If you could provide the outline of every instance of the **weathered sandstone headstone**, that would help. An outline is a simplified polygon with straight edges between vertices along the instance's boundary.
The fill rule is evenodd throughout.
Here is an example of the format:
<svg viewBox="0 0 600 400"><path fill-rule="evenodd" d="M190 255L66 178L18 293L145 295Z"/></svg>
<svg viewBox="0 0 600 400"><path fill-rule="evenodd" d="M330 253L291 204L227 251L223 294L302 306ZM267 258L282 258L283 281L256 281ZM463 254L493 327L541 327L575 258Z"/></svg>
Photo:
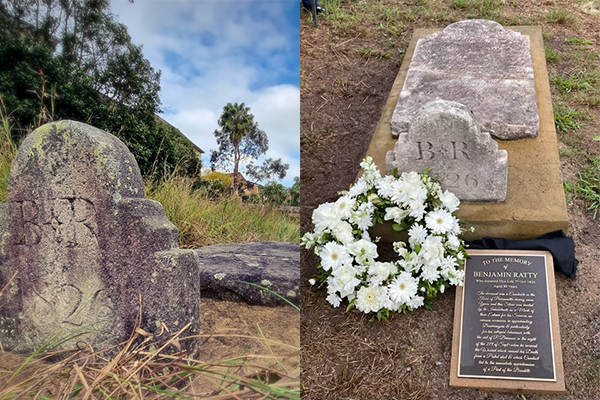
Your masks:
<svg viewBox="0 0 600 400"><path fill-rule="evenodd" d="M281 242L252 242L250 243L231 243L211 245L196 249L200 259L200 276L202 296L230 301L243 301L247 303L268 306L288 305L285 301L274 295L257 287L243 282L247 282L262 286L296 304L300 302L299 290L300 276L299 272L300 252L300 247L298 243Z"/></svg>
<svg viewBox="0 0 600 400"><path fill-rule="evenodd" d="M387 151L386 160L388 173L397 168L399 172L417 171L421 172L430 167L432 176L438 176L443 189L453 192L462 201L490 201L501 202L506 200L507 190L507 151L498 149L497 142L492 139L488 133L480 132L478 125L467 107L457 102L438 100L426 104L413 118L407 133L401 133L393 151Z"/></svg>
<svg viewBox="0 0 600 400"><path fill-rule="evenodd" d="M22 144L12 165L6 203L0 204L0 289L6 285L16 271L15 277L0 298L0 341L4 348L19 352L28 352L39 347L57 334L61 337L82 333L83 335L63 343L62 348L70 348L79 340L85 340L97 350L125 341L135 328L141 296L141 327L159 340L191 323L184 336L199 334L200 291L198 257L193 250L178 249L176 227L169 222L160 203L144 198L144 187L137 163L124 144L114 136L86 124L70 121L62 121L45 125L31 133ZM181 344L189 350L196 351L197 341L188 341Z"/></svg>
<svg viewBox="0 0 600 400"><path fill-rule="evenodd" d="M440 99L460 102L473 111L481 129L500 139L517 139L538 136L539 121L529 37L504 28L494 21L482 20L469 20L452 23L441 32L430 35L418 41L392 120L392 134L396 137L407 130L411 119L422 106L431 101Z"/></svg>

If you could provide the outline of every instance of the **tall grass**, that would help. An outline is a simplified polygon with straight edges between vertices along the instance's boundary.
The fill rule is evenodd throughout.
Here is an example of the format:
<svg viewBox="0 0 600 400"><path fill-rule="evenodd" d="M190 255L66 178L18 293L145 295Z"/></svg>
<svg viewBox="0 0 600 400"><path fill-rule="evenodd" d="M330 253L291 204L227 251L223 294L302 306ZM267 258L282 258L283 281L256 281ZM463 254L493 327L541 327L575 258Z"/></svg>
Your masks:
<svg viewBox="0 0 600 400"><path fill-rule="evenodd" d="M189 248L198 247L219 243L246 242L255 241L280 241L299 242L300 236L299 219L282 211L278 211L269 207L250 207L243 203L236 197L224 197L218 200L211 200L204 192L193 189L193 180L185 177L174 176L159 182L146 181L146 197L159 201L163 206L168 217L179 229L179 238L180 246Z"/></svg>
<svg viewBox="0 0 600 400"><path fill-rule="evenodd" d="M12 161L16 155L17 147L12 138L11 132L13 127L10 121L10 117L7 112L5 105L1 97L0 98L0 202L6 201L6 190L8 183L9 175Z"/></svg>

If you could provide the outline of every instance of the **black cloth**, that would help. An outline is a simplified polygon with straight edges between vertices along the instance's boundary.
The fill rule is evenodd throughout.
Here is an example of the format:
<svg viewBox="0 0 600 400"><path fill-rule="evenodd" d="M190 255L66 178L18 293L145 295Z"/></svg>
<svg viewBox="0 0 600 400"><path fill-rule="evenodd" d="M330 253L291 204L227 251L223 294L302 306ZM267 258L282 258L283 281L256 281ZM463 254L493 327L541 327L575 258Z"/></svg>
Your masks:
<svg viewBox="0 0 600 400"><path fill-rule="evenodd" d="M576 275L577 266L579 262L575 257L575 247L573 239L565 235L563 230L547 233L534 239L514 240L510 240L501 238L485 237L480 240L466 242L469 249L492 249L515 250L546 250L553 254L554 266L555 270L560 271L569 277L574 279Z"/></svg>
<svg viewBox="0 0 600 400"><path fill-rule="evenodd" d="M312 0L302 0L304 8L305 8L310 11L311 9L312 11ZM318 9L319 5L319 1L317 0L315 0L315 5Z"/></svg>

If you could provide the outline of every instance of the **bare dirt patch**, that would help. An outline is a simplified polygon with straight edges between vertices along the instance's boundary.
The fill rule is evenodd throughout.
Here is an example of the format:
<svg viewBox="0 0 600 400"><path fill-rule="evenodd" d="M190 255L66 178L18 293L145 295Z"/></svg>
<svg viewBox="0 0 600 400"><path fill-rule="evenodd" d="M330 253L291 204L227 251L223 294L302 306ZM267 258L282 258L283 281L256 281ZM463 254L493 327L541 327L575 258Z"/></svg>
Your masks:
<svg viewBox="0 0 600 400"><path fill-rule="evenodd" d="M413 31L417 28L442 27L461 19L480 17L496 20L505 25L542 25L547 49L548 66L555 109L564 114L567 129L559 131L562 177L567 182L576 183L580 172L600 151L599 142L592 140L600 131L598 104L593 100L600 92L598 80L600 48L600 15L598 2L541 1L537 2L455 0L451 1L321 1L328 11L314 30L306 12L301 14L301 164L302 193L301 232L312 230L311 213L320 203L334 200L338 191L347 189L356 176ZM448 387L454 301L453 289L438 298L432 312L420 309L409 315L396 315L388 322L371 322L356 310L346 314L342 308L334 309L325 300L326 292L308 285L306 281L315 274L316 259L304 250L301 259L302 316L301 321L303 398L310 399L515 399L515 395ZM567 396L526 395L526 399L600 399L600 274L597 269L600 256L600 225L586 208L590 205L569 193L570 234L575 239L579 270L575 280L556 274Z"/></svg>

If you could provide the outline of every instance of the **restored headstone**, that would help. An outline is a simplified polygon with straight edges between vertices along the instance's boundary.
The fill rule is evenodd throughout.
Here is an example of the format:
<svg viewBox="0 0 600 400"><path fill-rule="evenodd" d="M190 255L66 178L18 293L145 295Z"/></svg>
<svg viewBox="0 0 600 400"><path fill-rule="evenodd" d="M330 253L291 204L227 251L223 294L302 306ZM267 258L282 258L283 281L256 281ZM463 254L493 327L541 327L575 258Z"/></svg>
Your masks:
<svg viewBox="0 0 600 400"><path fill-rule="evenodd" d="M113 135L79 122L63 121L45 125L32 132L23 142L12 165L7 194L7 203L0 204L0 288L9 285L0 298L0 341L4 348L19 352L29 352L43 345L54 335L62 337L84 334L62 344L61 348L71 348L77 340L85 340L97 350L120 343L128 338L135 328L138 316L142 328L158 340L191 324L184 336L199 334L200 289L198 259L194 250L182 250L177 247L177 228L169 222L160 203L144 198L144 187L137 163L125 145ZM198 341L188 341L181 344L190 351L196 351Z"/></svg>
<svg viewBox="0 0 600 400"><path fill-rule="evenodd" d="M400 134L394 150L388 151L386 157L388 173L397 168L398 172L421 171L431 167L431 175L439 177L442 188L452 192L462 201L505 201L507 194L507 151L498 149L497 142L492 139L488 133L480 132L478 125L468 108L457 102L438 100L426 104L412 119L408 132Z"/></svg>
<svg viewBox="0 0 600 400"><path fill-rule="evenodd" d="M555 288L551 253L544 251L525 251L471 250L465 264L465 285L457 290L450 385L514 391L535 391L560 393L565 391Z"/></svg>
<svg viewBox="0 0 600 400"><path fill-rule="evenodd" d="M496 22L487 20L469 20L453 23L440 32L419 40L410 64L409 69L392 118L392 133L395 137L407 131L412 118L422 106L431 101L440 99L460 102L473 111L481 129L500 139L516 139L538 136L539 120L529 37L504 28Z"/></svg>

